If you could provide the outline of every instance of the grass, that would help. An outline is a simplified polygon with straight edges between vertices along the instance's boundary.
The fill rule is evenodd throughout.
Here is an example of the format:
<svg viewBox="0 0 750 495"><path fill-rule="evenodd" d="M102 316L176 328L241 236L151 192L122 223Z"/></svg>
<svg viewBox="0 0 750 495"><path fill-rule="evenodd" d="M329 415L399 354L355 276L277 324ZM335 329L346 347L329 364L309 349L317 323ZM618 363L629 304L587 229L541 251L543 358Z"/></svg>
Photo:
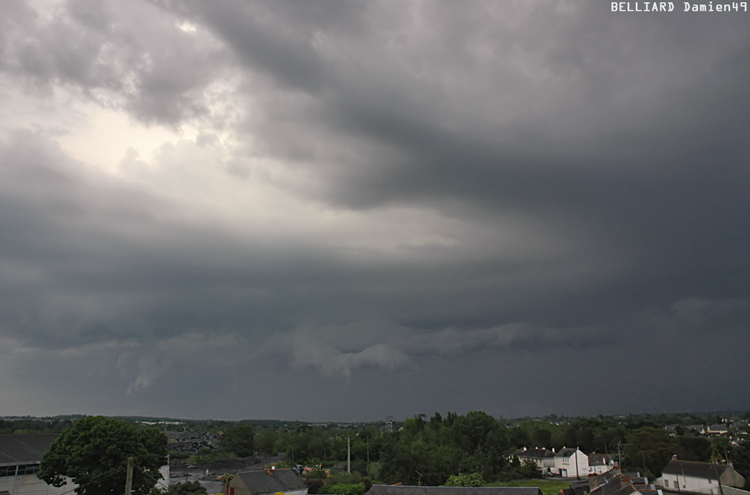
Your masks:
<svg viewBox="0 0 750 495"><path fill-rule="evenodd" d="M544 495L558 495L561 489L566 488L570 488L570 481L545 480L541 479L528 479L524 480L517 480L505 482L497 482L491 483L485 486L502 487L539 487Z"/></svg>

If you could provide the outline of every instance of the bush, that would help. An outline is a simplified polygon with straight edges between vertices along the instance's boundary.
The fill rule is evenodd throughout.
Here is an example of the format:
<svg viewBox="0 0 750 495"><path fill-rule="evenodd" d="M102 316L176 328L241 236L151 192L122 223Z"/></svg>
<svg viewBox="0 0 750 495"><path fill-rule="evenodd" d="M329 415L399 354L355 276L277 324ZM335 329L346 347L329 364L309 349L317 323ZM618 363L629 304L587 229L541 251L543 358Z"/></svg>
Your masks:
<svg viewBox="0 0 750 495"><path fill-rule="evenodd" d="M341 484L325 485L319 489L318 494L350 495L364 495L365 491L365 482L352 484Z"/></svg>
<svg viewBox="0 0 750 495"><path fill-rule="evenodd" d="M480 473L471 473L469 474L464 474L454 475L450 476L444 486L469 487L482 487L485 483Z"/></svg>
<svg viewBox="0 0 750 495"><path fill-rule="evenodd" d="M318 493L320 489L324 486L324 481L321 479L311 479L309 478L305 480L305 484L307 487L309 495L314 495Z"/></svg>

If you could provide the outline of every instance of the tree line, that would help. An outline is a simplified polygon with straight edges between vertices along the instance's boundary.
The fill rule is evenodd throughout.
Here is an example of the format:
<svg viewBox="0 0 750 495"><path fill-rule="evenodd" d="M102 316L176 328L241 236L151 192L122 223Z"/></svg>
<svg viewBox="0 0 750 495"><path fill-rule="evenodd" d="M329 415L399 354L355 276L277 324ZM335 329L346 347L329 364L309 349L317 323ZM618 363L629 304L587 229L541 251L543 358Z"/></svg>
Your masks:
<svg viewBox="0 0 750 495"><path fill-rule="evenodd" d="M394 431L385 431L382 424L362 424L352 426L295 424L277 431L267 424L257 428L244 422L222 424L220 449L212 457L250 457L283 456L288 467L299 464L317 467L311 476L324 475L324 466L345 462L350 448L353 474L346 481L358 482L373 476L380 482L431 485L484 483L541 475L534 464L521 464L515 454L522 447L556 449L578 446L584 453L610 454L626 470L638 471L652 479L657 478L674 454L682 460L706 461L731 459L742 475L750 475L750 443L742 441L737 448L725 437L711 439L696 435L686 428L669 430L648 419L616 421L606 418L579 418L554 422L528 419L512 423L497 419L481 411L473 411L463 415L453 413L415 416L395 425ZM134 444L151 444L148 462L152 469L166 460L167 446L165 435L142 425L125 427L124 422L97 417L81 419L68 425L43 463L40 476L52 481L58 481L57 476L75 466L69 463L81 453L99 459L100 453L92 453L89 439L103 437L95 442L103 447L112 444L109 438L129 438L127 446L110 464L99 462L98 467L120 471L121 457L131 451L140 456ZM71 439L83 439L88 447L62 447L75 444ZM64 424L44 421L44 428L55 429Z"/></svg>

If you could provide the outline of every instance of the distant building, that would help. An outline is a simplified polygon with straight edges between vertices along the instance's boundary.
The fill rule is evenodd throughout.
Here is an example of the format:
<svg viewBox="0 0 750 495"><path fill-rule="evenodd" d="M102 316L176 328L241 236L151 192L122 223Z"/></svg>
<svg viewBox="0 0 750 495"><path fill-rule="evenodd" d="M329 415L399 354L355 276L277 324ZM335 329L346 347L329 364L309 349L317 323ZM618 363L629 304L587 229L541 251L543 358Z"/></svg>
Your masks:
<svg viewBox="0 0 750 495"><path fill-rule="evenodd" d="M307 488L300 478L290 469L274 469L266 471L258 471L238 473L228 484L228 495L272 495L278 492L281 492L287 495L303 495L307 493Z"/></svg>
<svg viewBox="0 0 750 495"><path fill-rule="evenodd" d="M730 466L699 462L673 460L664 468L661 479L661 485L667 490L674 492L683 492L703 493L711 495L719 495L719 480L723 486L743 488L746 480Z"/></svg>
<svg viewBox="0 0 750 495"><path fill-rule="evenodd" d="M60 495L65 492L73 490L76 486L70 481L60 488L49 485L36 477L43 455L58 436L58 434L13 434L9 435L0 435L0 493L6 492L10 495Z"/></svg>
<svg viewBox="0 0 750 495"><path fill-rule="evenodd" d="M706 427L703 425L695 424L697 425L689 425L685 427L685 430L690 433L699 434L697 435L702 435L706 434Z"/></svg>
<svg viewBox="0 0 750 495"><path fill-rule="evenodd" d="M710 436L722 436L728 434L728 429L726 425L722 424L715 424L707 426L706 430L706 434Z"/></svg>

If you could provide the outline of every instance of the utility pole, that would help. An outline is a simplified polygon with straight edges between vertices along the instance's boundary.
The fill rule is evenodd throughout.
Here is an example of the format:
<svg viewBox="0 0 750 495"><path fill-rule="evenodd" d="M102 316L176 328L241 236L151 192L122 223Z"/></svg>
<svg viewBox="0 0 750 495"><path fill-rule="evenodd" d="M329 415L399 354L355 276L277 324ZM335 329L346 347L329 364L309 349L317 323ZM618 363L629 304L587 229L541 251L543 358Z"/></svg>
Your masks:
<svg viewBox="0 0 750 495"><path fill-rule="evenodd" d="M370 466L369 447L369 437L368 435L367 442L367 473L368 479L370 476Z"/></svg>
<svg viewBox="0 0 750 495"><path fill-rule="evenodd" d="M351 458L350 437L348 437L347 440L347 472L351 474Z"/></svg>
<svg viewBox="0 0 750 495"><path fill-rule="evenodd" d="M128 457L127 461L126 484L125 491L125 495L131 495L132 489L132 485L133 463L133 457Z"/></svg>

